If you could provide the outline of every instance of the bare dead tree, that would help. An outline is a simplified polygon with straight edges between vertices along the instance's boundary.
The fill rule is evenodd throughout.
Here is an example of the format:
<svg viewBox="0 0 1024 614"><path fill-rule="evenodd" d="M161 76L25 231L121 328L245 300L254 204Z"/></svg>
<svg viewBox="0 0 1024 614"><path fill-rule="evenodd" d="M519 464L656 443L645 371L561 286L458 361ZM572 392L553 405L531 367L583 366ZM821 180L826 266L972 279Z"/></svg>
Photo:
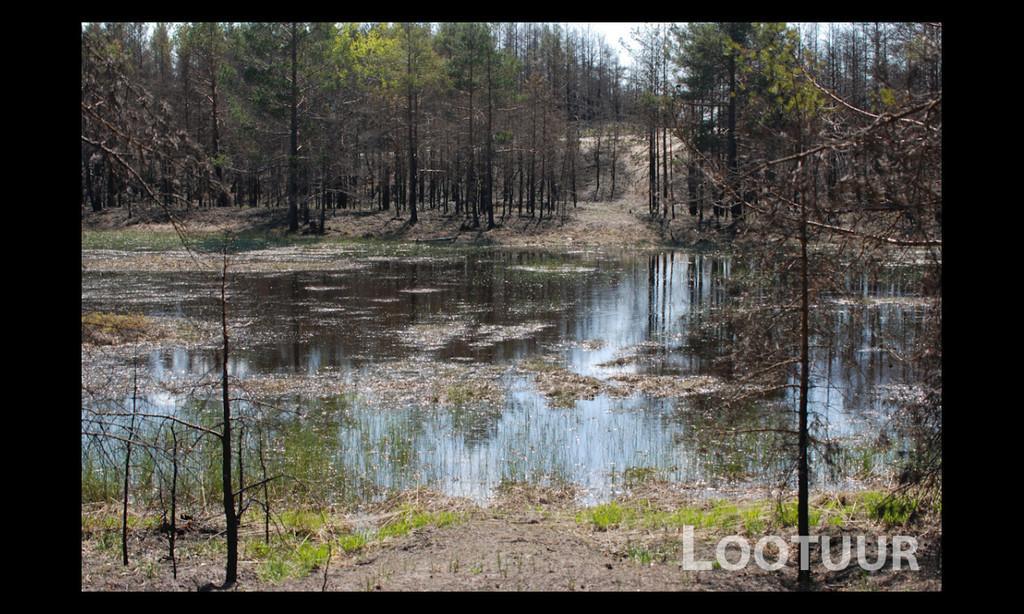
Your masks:
<svg viewBox="0 0 1024 614"><path fill-rule="evenodd" d="M125 567L129 564L127 541L128 521L128 507L130 487L130 475L132 444L132 440L135 435L135 427L138 393L137 370L138 370L137 359L133 359L133 379L132 414L126 444L124 470L121 543L122 549L122 562Z"/></svg>

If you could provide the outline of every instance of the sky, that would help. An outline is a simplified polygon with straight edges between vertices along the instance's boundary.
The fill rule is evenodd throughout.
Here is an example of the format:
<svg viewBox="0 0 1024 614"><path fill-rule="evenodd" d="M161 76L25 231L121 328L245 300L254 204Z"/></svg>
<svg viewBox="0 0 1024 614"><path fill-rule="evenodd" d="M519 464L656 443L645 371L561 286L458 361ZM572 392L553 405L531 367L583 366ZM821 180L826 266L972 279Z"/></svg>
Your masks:
<svg viewBox="0 0 1024 614"><path fill-rule="evenodd" d="M630 31L644 22L567 22L569 26L585 29L589 26L592 31L603 35L607 44L618 54L621 66L632 66L632 59L626 47L620 44L619 40L624 40L627 44L632 42Z"/></svg>

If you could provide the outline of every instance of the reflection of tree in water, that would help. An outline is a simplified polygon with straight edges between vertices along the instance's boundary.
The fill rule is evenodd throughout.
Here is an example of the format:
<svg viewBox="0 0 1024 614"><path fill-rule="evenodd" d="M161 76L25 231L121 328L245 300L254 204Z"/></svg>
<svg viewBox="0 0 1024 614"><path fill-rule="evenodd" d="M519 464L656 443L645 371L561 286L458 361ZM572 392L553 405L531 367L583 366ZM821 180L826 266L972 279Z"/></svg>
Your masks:
<svg viewBox="0 0 1024 614"><path fill-rule="evenodd" d="M776 484L786 481L795 470L795 416L785 410L787 404L776 394L774 399L752 400L741 402L727 402L719 394L703 394L694 396L687 405L680 405L673 417L682 427L675 439L691 457L697 475L707 476L712 481L719 480L730 482L754 481Z"/></svg>
<svg viewBox="0 0 1024 614"><path fill-rule="evenodd" d="M929 322L927 307L914 302L921 288L921 271L906 266L858 270L851 267L843 282L825 292L810 314L811 389L809 394L813 467L818 479L838 481L857 473L878 469L907 447L905 436L915 429L885 422L890 413L903 419L913 404L886 391L912 391L921 383L922 371L911 361L900 359L921 350L930 341L923 329ZM799 342L799 312L783 302L786 286L794 281L790 272L759 273L759 263L749 261L741 274L742 257L735 257L734 275L724 280L730 288L729 300L714 309L693 309L687 338L690 349L713 364L712 372L728 381L724 391L695 401L696 408L683 412L689 425L682 436L696 450L709 475L731 478L754 477L789 481L796 457L797 350ZM773 271L761 264L760 271Z"/></svg>

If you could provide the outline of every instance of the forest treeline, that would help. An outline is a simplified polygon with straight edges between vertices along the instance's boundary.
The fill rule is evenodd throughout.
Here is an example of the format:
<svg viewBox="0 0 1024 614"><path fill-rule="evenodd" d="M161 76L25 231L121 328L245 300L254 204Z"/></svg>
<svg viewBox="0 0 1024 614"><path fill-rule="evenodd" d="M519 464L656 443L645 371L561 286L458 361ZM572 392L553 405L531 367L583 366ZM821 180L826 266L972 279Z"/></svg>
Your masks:
<svg viewBox="0 0 1024 614"><path fill-rule="evenodd" d="M590 29L538 23L87 23L82 26L82 208L94 210L156 204L170 210L210 207L287 207L290 230L317 220L310 214L340 208L391 210L413 223L424 206L464 217L468 226L493 228L496 216L551 216L582 200L614 199L623 189L619 161L630 152L622 137L642 138L646 146L645 179L649 214L664 221L677 216L677 203L702 221L740 220L800 159L777 160L814 150L816 187L843 204L835 210L883 208L910 212L937 198L940 168L934 142L903 142L893 132L941 111L941 24L912 23L829 24L801 27L759 23L638 24L631 35L629 62L624 64L608 41Z"/></svg>

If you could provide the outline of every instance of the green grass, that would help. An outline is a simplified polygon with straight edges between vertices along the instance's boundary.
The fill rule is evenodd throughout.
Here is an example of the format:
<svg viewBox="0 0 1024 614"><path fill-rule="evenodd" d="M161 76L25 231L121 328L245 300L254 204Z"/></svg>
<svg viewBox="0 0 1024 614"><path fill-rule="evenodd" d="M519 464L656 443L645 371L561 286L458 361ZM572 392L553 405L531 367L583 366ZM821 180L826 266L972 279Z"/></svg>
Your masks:
<svg viewBox="0 0 1024 614"><path fill-rule="evenodd" d="M782 502L764 501L744 503L717 501L700 506L686 506L673 509L659 509L642 500L630 505L612 502L584 509L575 515L577 524L592 525L596 530L605 531L621 528L678 529L687 526L721 533L744 532L749 535L760 535L775 527L795 527L798 523L798 506L795 500ZM894 526L906 524L925 507L921 501L905 496L892 496L883 492L868 491L843 500L830 499L822 503L810 505L808 512L810 526L844 528L852 521L863 520Z"/></svg>
<svg viewBox="0 0 1024 614"><path fill-rule="evenodd" d="M639 564L647 565L651 563L653 559L653 555L649 549L644 546L639 546L631 544L627 548L627 557L632 561Z"/></svg>
<svg viewBox="0 0 1024 614"><path fill-rule="evenodd" d="M781 527L794 527L798 526L798 505L796 501L792 501L776 506L775 511L775 520ZM817 509L813 506L809 506L808 515L809 525L813 527L818 526L821 518L821 510Z"/></svg>
<svg viewBox="0 0 1024 614"><path fill-rule="evenodd" d="M763 507L759 506L754 506L740 511L741 523L745 531L749 535L759 535L764 533L767 527L767 522L764 517Z"/></svg>
<svg viewBox="0 0 1024 614"><path fill-rule="evenodd" d="M444 527L456 524L462 520L461 515L451 512L429 512L416 509L410 506L403 506L400 514L378 529L376 536L379 541L391 537L399 537L409 534L412 530L428 526Z"/></svg>
<svg viewBox="0 0 1024 614"><path fill-rule="evenodd" d="M310 535L316 533L323 527L326 522L325 516L320 512L300 510L284 510L279 515L279 520L284 528L295 533Z"/></svg>
<svg viewBox="0 0 1024 614"><path fill-rule="evenodd" d="M87 230L82 232L82 249L104 249L132 251L137 250L145 250L162 251L182 248L180 239L175 231L138 228L104 230ZM198 238L202 236L196 233L189 234Z"/></svg>
<svg viewBox="0 0 1024 614"><path fill-rule="evenodd" d="M860 494L858 500L864 507L868 517L881 521L888 526L899 526L907 524L923 506L920 500L907 495L891 495L881 492L872 491Z"/></svg>
<svg viewBox="0 0 1024 614"><path fill-rule="evenodd" d="M120 514L82 514L82 531L86 533L112 531L117 531L121 529L122 518ZM128 513L127 524L129 530L154 530L159 528L161 524L161 515L139 515Z"/></svg>
<svg viewBox="0 0 1024 614"><path fill-rule="evenodd" d="M242 545L244 557L261 561L257 569L260 578L271 583L278 583L289 578L300 578L324 566L332 552L335 557L341 553L350 554L363 550L369 542L366 533L345 533L330 543L307 536L302 538L292 535L273 536L270 545L261 539L245 540Z"/></svg>
<svg viewBox="0 0 1024 614"><path fill-rule="evenodd" d="M311 534L299 540L296 535L288 535L278 538L270 545L257 541L247 543L245 547L248 556L262 560L259 570L260 577L266 581L276 583L288 578L302 577L323 566L331 550L348 554L360 552L372 543L406 535L416 529L428 526L449 526L461 521L462 517L454 512L430 512L416 509L410 506L403 506L397 516L373 533L354 532L341 535L331 545L323 541L315 541ZM304 530L323 526L326 520L322 515L303 511L288 511L281 514L286 520L281 523L293 527L300 527Z"/></svg>
<svg viewBox="0 0 1024 614"><path fill-rule="evenodd" d="M243 542L242 549L245 557L255 559L265 559L272 553L272 546L264 541L262 540L250 540Z"/></svg>
<svg viewBox="0 0 1024 614"><path fill-rule="evenodd" d="M313 543L306 538L295 544L294 539L284 538L269 546L262 542L251 542L245 545L245 553L263 560L256 571L262 580L272 583L277 583L288 578L301 578L326 564L332 548L328 543Z"/></svg>
<svg viewBox="0 0 1024 614"><path fill-rule="evenodd" d="M626 510L617 503L614 502L601 505L579 512L576 516L577 523L588 523L592 524L599 530L606 530L617 527L623 522L626 517Z"/></svg>
<svg viewBox="0 0 1024 614"><path fill-rule="evenodd" d="M672 557L674 552L671 548L666 548L665 544L652 546L630 542L627 544L626 553L626 557L631 561L637 564L644 565L650 565L654 563L663 563L667 561Z"/></svg>
<svg viewBox="0 0 1024 614"><path fill-rule="evenodd" d="M361 551L367 545L368 541L367 535L363 533L352 533L341 536L338 540L338 543L341 549L346 553L351 553Z"/></svg>

